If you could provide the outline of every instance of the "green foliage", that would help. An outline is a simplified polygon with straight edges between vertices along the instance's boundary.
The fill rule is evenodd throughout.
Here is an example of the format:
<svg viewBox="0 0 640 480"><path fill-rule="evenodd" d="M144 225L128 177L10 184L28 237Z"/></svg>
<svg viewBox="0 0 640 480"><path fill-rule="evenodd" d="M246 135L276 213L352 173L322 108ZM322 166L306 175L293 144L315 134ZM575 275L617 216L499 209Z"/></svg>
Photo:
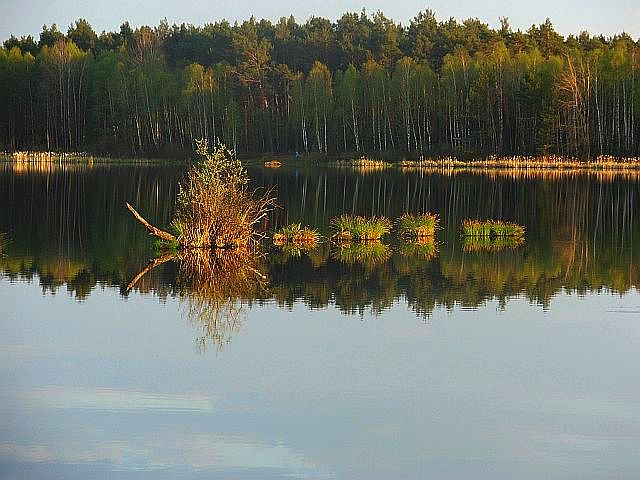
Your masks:
<svg viewBox="0 0 640 480"><path fill-rule="evenodd" d="M393 224L385 217L369 217L355 216L346 214L333 218L330 222L330 229L333 235L332 239L338 242L347 242L353 240L362 242L373 241L377 241L390 232Z"/></svg>
<svg viewBox="0 0 640 480"><path fill-rule="evenodd" d="M431 11L420 12L406 27L381 14L346 13L336 21L315 17L300 25L291 16L275 23L254 18L232 25L225 20L203 26L161 24L133 29L127 22L117 31L97 34L85 19L76 20L64 35L56 26L44 26L37 44L32 37L9 37L0 54L0 150L39 149L161 156L184 154L198 137L222 142L241 152L315 152L321 155L348 152L388 152L414 158L424 155L527 155L550 154L586 158L604 154L629 157L640 155L640 43L623 34L607 38L582 35L563 38L549 21L515 33L505 21L497 31L476 19L439 21Z"/></svg>

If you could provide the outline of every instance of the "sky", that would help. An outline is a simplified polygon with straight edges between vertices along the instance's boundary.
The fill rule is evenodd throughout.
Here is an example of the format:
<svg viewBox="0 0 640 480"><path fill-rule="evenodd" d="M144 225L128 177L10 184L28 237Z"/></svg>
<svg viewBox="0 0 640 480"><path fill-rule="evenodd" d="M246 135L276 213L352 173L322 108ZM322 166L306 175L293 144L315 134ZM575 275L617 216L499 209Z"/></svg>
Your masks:
<svg viewBox="0 0 640 480"><path fill-rule="evenodd" d="M246 19L252 16L276 20L282 16L294 15L299 22L311 16L321 16L335 20L345 11L359 11L364 7L370 14L381 9L387 16L405 24L420 11L430 7L440 20L454 17L458 19L477 18L494 27L499 26L499 17L508 17L512 28L525 30L533 24L543 23L546 18L551 18L557 30L563 34L578 33L585 30L593 34L611 35L625 31L635 39L640 38L640 0L539 0L535 1L505 0L434 0L427 2L416 0L397 0L393 2L386 0L208 0L38 0L0 0L0 39L6 39L12 34L19 36L30 34L37 38L43 24L56 23L64 33L70 24L78 18L86 18L97 32L115 30L126 20L134 27L142 25L157 25L164 17L171 23L189 23L200 25L224 18L233 21Z"/></svg>

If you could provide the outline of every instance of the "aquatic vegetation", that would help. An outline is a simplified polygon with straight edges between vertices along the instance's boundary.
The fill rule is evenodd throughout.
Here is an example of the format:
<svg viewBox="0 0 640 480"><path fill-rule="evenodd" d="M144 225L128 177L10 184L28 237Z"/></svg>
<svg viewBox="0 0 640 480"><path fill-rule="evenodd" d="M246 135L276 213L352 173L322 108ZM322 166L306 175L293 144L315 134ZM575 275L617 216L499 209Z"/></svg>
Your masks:
<svg viewBox="0 0 640 480"><path fill-rule="evenodd" d="M390 246L378 241L372 241L365 243L355 243L341 244L337 245L332 252L332 257L338 261L349 265L360 264L370 267L386 262L390 259L392 252Z"/></svg>
<svg viewBox="0 0 640 480"><path fill-rule="evenodd" d="M275 204L275 200L268 191L260 197L248 189L249 178L245 169L234 153L221 144L217 145L213 152L209 151L207 140L197 141L197 151L204 159L190 168L180 186L176 202L176 212L171 225L176 234L161 230L147 222L131 205L126 204L130 211L147 229L153 235L157 236L171 248L177 243L180 248L221 248L225 249L236 248L250 249L256 247L265 235L256 228Z"/></svg>
<svg viewBox="0 0 640 480"><path fill-rule="evenodd" d="M312 248L316 246L319 242L321 237L318 231L308 226L303 227L300 223L287 225L282 227L273 234L273 243L278 246L282 246L288 244L294 244L299 247Z"/></svg>
<svg viewBox="0 0 640 480"><path fill-rule="evenodd" d="M525 230L523 226L513 223L493 220L481 221L468 219L463 221L462 226L462 235L466 237L471 236L487 237L491 238L500 237L520 237L524 236Z"/></svg>
<svg viewBox="0 0 640 480"><path fill-rule="evenodd" d="M373 241L377 241L390 232L392 227L391 221L384 217L366 217L344 214L332 219L329 226L332 233L332 239L336 242L343 242L358 241L362 242Z"/></svg>
<svg viewBox="0 0 640 480"><path fill-rule="evenodd" d="M525 241L524 236L498 236L494 237L482 236L467 236L463 238L462 243L463 251L468 252L477 252L481 251L496 252L517 248L523 245Z"/></svg>
<svg viewBox="0 0 640 480"><path fill-rule="evenodd" d="M402 242L399 247L399 252L401 256L418 258L424 260L430 260L438 256L438 249L437 244L433 238L434 237L420 237L415 240L407 242Z"/></svg>
<svg viewBox="0 0 640 480"><path fill-rule="evenodd" d="M347 169L363 174L380 172L392 167L394 165L389 162L362 157L358 159L344 160L339 160L330 164L340 169Z"/></svg>
<svg viewBox="0 0 640 480"><path fill-rule="evenodd" d="M433 237L436 229L439 223L439 219L436 213L427 212L422 214L414 214L404 213L396 222L396 227L401 238L410 238Z"/></svg>

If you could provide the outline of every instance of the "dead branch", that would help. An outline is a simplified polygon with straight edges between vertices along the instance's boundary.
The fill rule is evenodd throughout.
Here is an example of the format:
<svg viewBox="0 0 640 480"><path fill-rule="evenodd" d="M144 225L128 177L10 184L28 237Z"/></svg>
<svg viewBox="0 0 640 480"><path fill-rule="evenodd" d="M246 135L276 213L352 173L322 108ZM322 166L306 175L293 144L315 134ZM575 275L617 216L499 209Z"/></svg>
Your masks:
<svg viewBox="0 0 640 480"><path fill-rule="evenodd" d="M130 204L126 202L127 207L138 221L142 223L149 232L150 235L154 235L164 240L171 242L177 242L177 238L173 235L167 232L157 228L151 224L140 215Z"/></svg>

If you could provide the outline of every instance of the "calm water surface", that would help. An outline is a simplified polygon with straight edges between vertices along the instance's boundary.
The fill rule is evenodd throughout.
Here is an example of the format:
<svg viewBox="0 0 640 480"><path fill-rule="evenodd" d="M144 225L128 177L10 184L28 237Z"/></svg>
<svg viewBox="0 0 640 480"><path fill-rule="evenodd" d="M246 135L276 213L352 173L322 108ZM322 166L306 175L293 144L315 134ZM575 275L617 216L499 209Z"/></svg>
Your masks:
<svg viewBox="0 0 640 480"><path fill-rule="evenodd" d="M181 262L167 262L149 273L128 293L125 287L153 255L152 242L123 207L128 200L155 223L166 224L171 217L181 167L155 165L38 167L0 163L0 233L5 233L0 260L0 478L15 479L269 479L273 478L348 479L639 479L640 475L640 297L637 289L640 272L640 177L633 174L540 174L409 172L394 170L367 173L327 168L251 169L256 186L275 186L282 208L272 215L271 226L300 221L326 231L329 219L340 212L399 216L403 211L436 211L443 221L435 245L412 249L392 239L376 252L343 252L326 246L309 253L271 250L259 267L269 280L263 287L224 290L225 302L214 301L198 279L185 280ZM457 232L462 219L494 217L525 224L526 244L502 250L463 243Z"/></svg>

